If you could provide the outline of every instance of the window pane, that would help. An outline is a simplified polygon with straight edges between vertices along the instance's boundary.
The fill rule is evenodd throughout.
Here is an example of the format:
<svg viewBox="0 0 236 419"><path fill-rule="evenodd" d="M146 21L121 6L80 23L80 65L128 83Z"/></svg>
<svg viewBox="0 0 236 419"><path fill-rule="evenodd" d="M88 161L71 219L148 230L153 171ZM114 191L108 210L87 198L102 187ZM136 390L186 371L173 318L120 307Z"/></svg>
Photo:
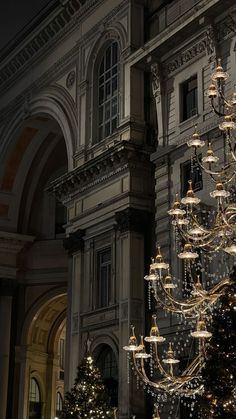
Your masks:
<svg viewBox="0 0 236 419"><path fill-rule="evenodd" d="M116 97L112 99L112 117L116 116L117 114L117 97Z"/></svg>
<svg viewBox="0 0 236 419"><path fill-rule="evenodd" d="M109 102L105 104L105 120L108 121L106 120L110 119L110 102Z"/></svg>
<svg viewBox="0 0 236 419"><path fill-rule="evenodd" d="M109 122L105 124L105 137L109 136L111 132L110 129L110 122Z"/></svg>
<svg viewBox="0 0 236 419"><path fill-rule="evenodd" d="M117 95L117 86L118 82L117 77L113 77L112 82L112 96Z"/></svg>
<svg viewBox="0 0 236 419"><path fill-rule="evenodd" d="M99 87L99 104L103 103L104 99L104 85L103 85Z"/></svg>
<svg viewBox="0 0 236 419"><path fill-rule="evenodd" d="M103 57L100 67L99 75L102 75L104 72L104 57Z"/></svg>
<svg viewBox="0 0 236 419"><path fill-rule="evenodd" d="M106 72L105 75L105 80L109 80L111 77L111 71L110 70Z"/></svg>
<svg viewBox="0 0 236 419"><path fill-rule="evenodd" d="M106 51L106 65L105 70L108 70L111 66L111 47L108 47Z"/></svg>
<svg viewBox="0 0 236 419"><path fill-rule="evenodd" d="M112 68L112 76L117 75L117 66L116 66Z"/></svg>
<svg viewBox="0 0 236 419"><path fill-rule="evenodd" d="M103 106L100 106L99 111L99 125L101 125L103 121Z"/></svg>
<svg viewBox="0 0 236 419"><path fill-rule="evenodd" d="M98 103L99 107L98 124L98 128L99 140L105 138L111 134L117 126L118 116L118 67L117 63L118 57L118 46L117 42L113 42L106 50L102 61L99 70L99 80Z"/></svg>
<svg viewBox="0 0 236 419"><path fill-rule="evenodd" d="M112 65L116 64L117 62L117 44L116 42L112 44Z"/></svg>
<svg viewBox="0 0 236 419"><path fill-rule="evenodd" d="M114 132L117 127L117 118L114 118L112 121L112 132Z"/></svg>
<svg viewBox="0 0 236 419"><path fill-rule="evenodd" d="M106 94L105 99L107 100L111 95L111 86L110 81L106 83Z"/></svg>

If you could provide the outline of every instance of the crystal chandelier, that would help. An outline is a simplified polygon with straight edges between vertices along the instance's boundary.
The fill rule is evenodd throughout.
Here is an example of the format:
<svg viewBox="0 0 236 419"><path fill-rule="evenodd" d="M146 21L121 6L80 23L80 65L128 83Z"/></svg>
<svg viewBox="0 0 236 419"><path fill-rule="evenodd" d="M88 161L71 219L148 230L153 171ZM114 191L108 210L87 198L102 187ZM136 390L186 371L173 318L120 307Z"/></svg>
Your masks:
<svg viewBox="0 0 236 419"><path fill-rule="evenodd" d="M197 151L205 145L200 136L196 126L192 136L187 145L193 149L193 157L202 170L209 176L215 186L209 195L215 200L214 210L210 212L212 219L203 224L201 217L200 198L195 195L193 185L191 180L185 197L181 198L176 194L173 206L168 212L172 219L172 223L183 248L177 257L184 262L184 268L190 277L192 288L191 293L185 298L181 299L177 298L175 290L177 286L170 272L170 266L163 258L160 247L158 247L157 254L150 265L149 274L144 277L147 282L156 303L166 312L176 314L191 323L195 322L195 329L190 331L190 336L196 343L195 355L187 367L181 371L179 367L180 362L176 357L173 342L170 342L164 359L160 352L161 345L166 341L165 337L160 335L156 313L152 317L152 322L149 335L141 338L139 343L132 325L128 345L123 348L129 355L136 375L142 384L154 394L162 393L190 397L203 391L203 385L201 381L201 370L205 360L207 341L211 336L211 332L207 330L206 323L211 316L212 308L224 291L224 286L231 281L227 276L207 290L202 283L200 276L192 274L194 261L199 257L199 249L209 254L222 250L230 255L236 256L236 204L234 200L232 184L236 176L236 147L234 133L236 129L236 88L232 100L227 100L224 95L224 85L228 75L224 72L219 59L217 65L211 77L212 81L208 89L207 93L214 111L222 120L219 127L223 134L224 161L219 163L220 159L215 154L211 140L207 145L206 155L201 158ZM150 369L154 369L154 373L150 374ZM156 418L160 417L157 409ZM145 350L149 344L149 351Z"/></svg>
<svg viewBox="0 0 236 419"><path fill-rule="evenodd" d="M212 81L208 89L207 94L211 101L212 108L217 115L223 118L223 121L218 125L223 134L224 161L221 163L219 157L215 155L211 141L208 142L206 153L201 159L197 150L205 146L205 142L202 141L196 127L191 139L187 142L188 146L192 148L194 153L193 157L199 166L211 179L215 187L210 193L210 197L216 200L214 214L211 210L212 219L205 225L198 219L201 213L200 200L194 193L193 189L192 180L189 181L189 187L186 196L180 200L177 193L173 206L168 212L172 217L172 222L179 234L186 244L187 248L200 248L208 252L215 252L218 250L222 250L231 255L236 255L236 205L233 185L236 175L236 138L235 134L236 126L236 86L232 100L227 100L224 95L224 85L229 75L222 69L221 62L219 58L216 68L211 77Z"/></svg>

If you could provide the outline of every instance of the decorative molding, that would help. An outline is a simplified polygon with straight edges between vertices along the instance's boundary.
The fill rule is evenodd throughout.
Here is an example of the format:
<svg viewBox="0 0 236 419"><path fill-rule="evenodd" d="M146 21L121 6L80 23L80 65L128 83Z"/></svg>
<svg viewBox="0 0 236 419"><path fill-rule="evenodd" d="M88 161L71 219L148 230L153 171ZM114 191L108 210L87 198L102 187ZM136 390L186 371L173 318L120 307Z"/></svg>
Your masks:
<svg viewBox="0 0 236 419"><path fill-rule="evenodd" d="M18 109L23 105L27 98L32 96L32 91L34 95L40 92L44 88L57 79L65 74L65 72L70 70L76 59L82 46L86 44L94 35L98 29L100 22L96 25L91 30L87 32L75 46L62 57L55 62L50 69L43 74L34 82L17 96L6 106L1 109L0 117L0 121L5 121ZM94 8L98 6L103 0L90 0L82 9L76 22L72 21L67 24L71 23L72 28L65 26L60 34L61 39L66 33L67 37L72 29L73 31L75 25L78 25L78 19L83 18L87 11L92 12ZM124 0L121 4L114 9L107 15L105 20L108 22L114 20L118 13L127 2L127 0ZM2 87L0 82L0 93L2 94L4 90L9 90L15 81L15 80L20 74L20 69L13 77L6 81ZM26 65L23 70L25 72L32 66L33 58L28 62L28 69ZM43 49L42 53L46 53L46 49ZM59 43L59 37L56 42ZM54 44L49 47L54 47ZM1 68L0 70L0 76L1 74ZM73 18L75 19L77 15Z"/></svg>
<svg viewBox="0 0 236 419"><path fill-rule="evenodd" d="M158 103L160 102L161 94L160 79L160 75L159 64L156 62L155 62L151 64L152 83L152 89L153 95L156 101L156 103Z"/></svg>
<svg viewBox="0 0 236 419"><path fill-rule="evenodd" d="M69 89L71 89L73 86L75 82L76 76L76 74L74 70L73 70L71 71L70 71L66 79L66 87Z"/></svg>
<svg viewBox="0 0 236 419"><path fill-rule="evenodd" d="M169 76L177 70L189 62L195 60L198 56L199 55L205 53L206 49L207 49L208 43L207 37L205 32L205 36L193 45L187 49L174 55L174 57L163 64L163 73L165 77Z"/></svg>
<svg viewBox="0 0 236 419"><path fill-rule="evenodd" d="M72 199L73 195L83 192L91 188L100 183L104 183L108 179L128 169L130 170L135 169L139 166L143 168L150 167L151 163L150 164L149 154L141 147L126 141L123 141L106 150L98 156L87 162L81 167L79 167L54 181L48 189L48 191L54 194L56 198L64 203Z"/></svg>
<svg viewBox="0 0 236 419"><path fill-rule="evenodd" d="M32 65L32 60L44 53L54 46L55 42L58 42L61 37L70 33L78 23L84 15L91 11L91 9L98 6L103 0L69 0L64 7L61 7L56 15L53 15L51 20L43 27L27 42L26 42L0 70L0 92L9 89L9 82L19 76L22 71L26 72L26 64ZM12 54L9 50L9 55Z"/></svg>

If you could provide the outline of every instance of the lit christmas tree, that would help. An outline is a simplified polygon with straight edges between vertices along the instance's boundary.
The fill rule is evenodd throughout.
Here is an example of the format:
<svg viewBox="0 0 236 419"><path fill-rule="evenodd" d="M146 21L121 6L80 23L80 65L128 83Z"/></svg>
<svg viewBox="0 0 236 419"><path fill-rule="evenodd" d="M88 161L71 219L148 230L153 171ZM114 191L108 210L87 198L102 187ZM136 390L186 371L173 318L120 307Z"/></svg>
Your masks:
<svg viewBox="0 0 236 419"><path fill-rule="evenodd" d="M101 378L100 370L95 365L92 357L88 352L78 368L77 376L73 387L65 396L63 414L63 418L67 419L72 418L80 419L85 418L92 419L107 418L105 419L113 418L113 413L112 409L109 405L109 398L106 390Z"/></svg>
<svg viewBox="0 0 236 419"><path fill-rule="evenodd" d="M231 419L236 418L236 331L235 327L236 323L236 267L231 276L231 282L225 289L224 295L220 297L219 304L215 310L213 315L212 330L213 335L207 350L207 356L205 366L202 372L204 387L204 393L200 399L201 412L204 419L213 418L223 418Z"/></svg>

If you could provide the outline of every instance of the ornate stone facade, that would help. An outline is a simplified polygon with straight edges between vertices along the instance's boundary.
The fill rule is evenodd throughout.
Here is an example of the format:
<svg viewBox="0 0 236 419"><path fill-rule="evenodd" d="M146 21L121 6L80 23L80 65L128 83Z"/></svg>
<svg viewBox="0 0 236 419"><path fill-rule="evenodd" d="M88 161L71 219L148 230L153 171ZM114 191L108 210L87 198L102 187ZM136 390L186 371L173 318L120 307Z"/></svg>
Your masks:
<svg viewBox="0 0 236 419"><path fill-rule="evenodd" d="M216 127L216 121L209 111L205 96L215 55L221 52L224 63L231 73L235 74L235 11L231 0L193 0L189 9L181 1L158 2L121 0L63 0L53 7L48 16L2 54L0 69L0 335L2 343L0 353L0 417L12 419L30 419L30 385L34 379L40 390L41 418L51 419L57 416L59 407L57 400L73 384L77 366L84 354L85 342L89 333L91 340L91 349L97 361L102 353L109 353L117 370L119 419L127 419L136 414L137 419L152 418L152 413L143 393L137 390L135 382L127 383L127 358L122 348L127 342L130 324L135 322L137 334L144 334L150 320L145 312L145 285L143 279L156 242L162 244L164 253L171 259L173 255L170 227L166 212L173 192L181 188L181 165L191 157L183 144L191 134L193 124L198 123L201 134L205 136ZM181 121L182 85L192 75L197 79L197 112L189 119ZM109 59L112 44L119 60L112 59L118 75L116 80L109 73L105 82L100 82L102 63ZM115 113L117 120L109 134L101 139L98 134L101 121L111 124ZM163 318L162 327L171 334L177 325ZM101 108L103 98L110 106ZM152 31L154 20L157 25L154 35ZM158 137L150 138L150 131Z"/></svg>

